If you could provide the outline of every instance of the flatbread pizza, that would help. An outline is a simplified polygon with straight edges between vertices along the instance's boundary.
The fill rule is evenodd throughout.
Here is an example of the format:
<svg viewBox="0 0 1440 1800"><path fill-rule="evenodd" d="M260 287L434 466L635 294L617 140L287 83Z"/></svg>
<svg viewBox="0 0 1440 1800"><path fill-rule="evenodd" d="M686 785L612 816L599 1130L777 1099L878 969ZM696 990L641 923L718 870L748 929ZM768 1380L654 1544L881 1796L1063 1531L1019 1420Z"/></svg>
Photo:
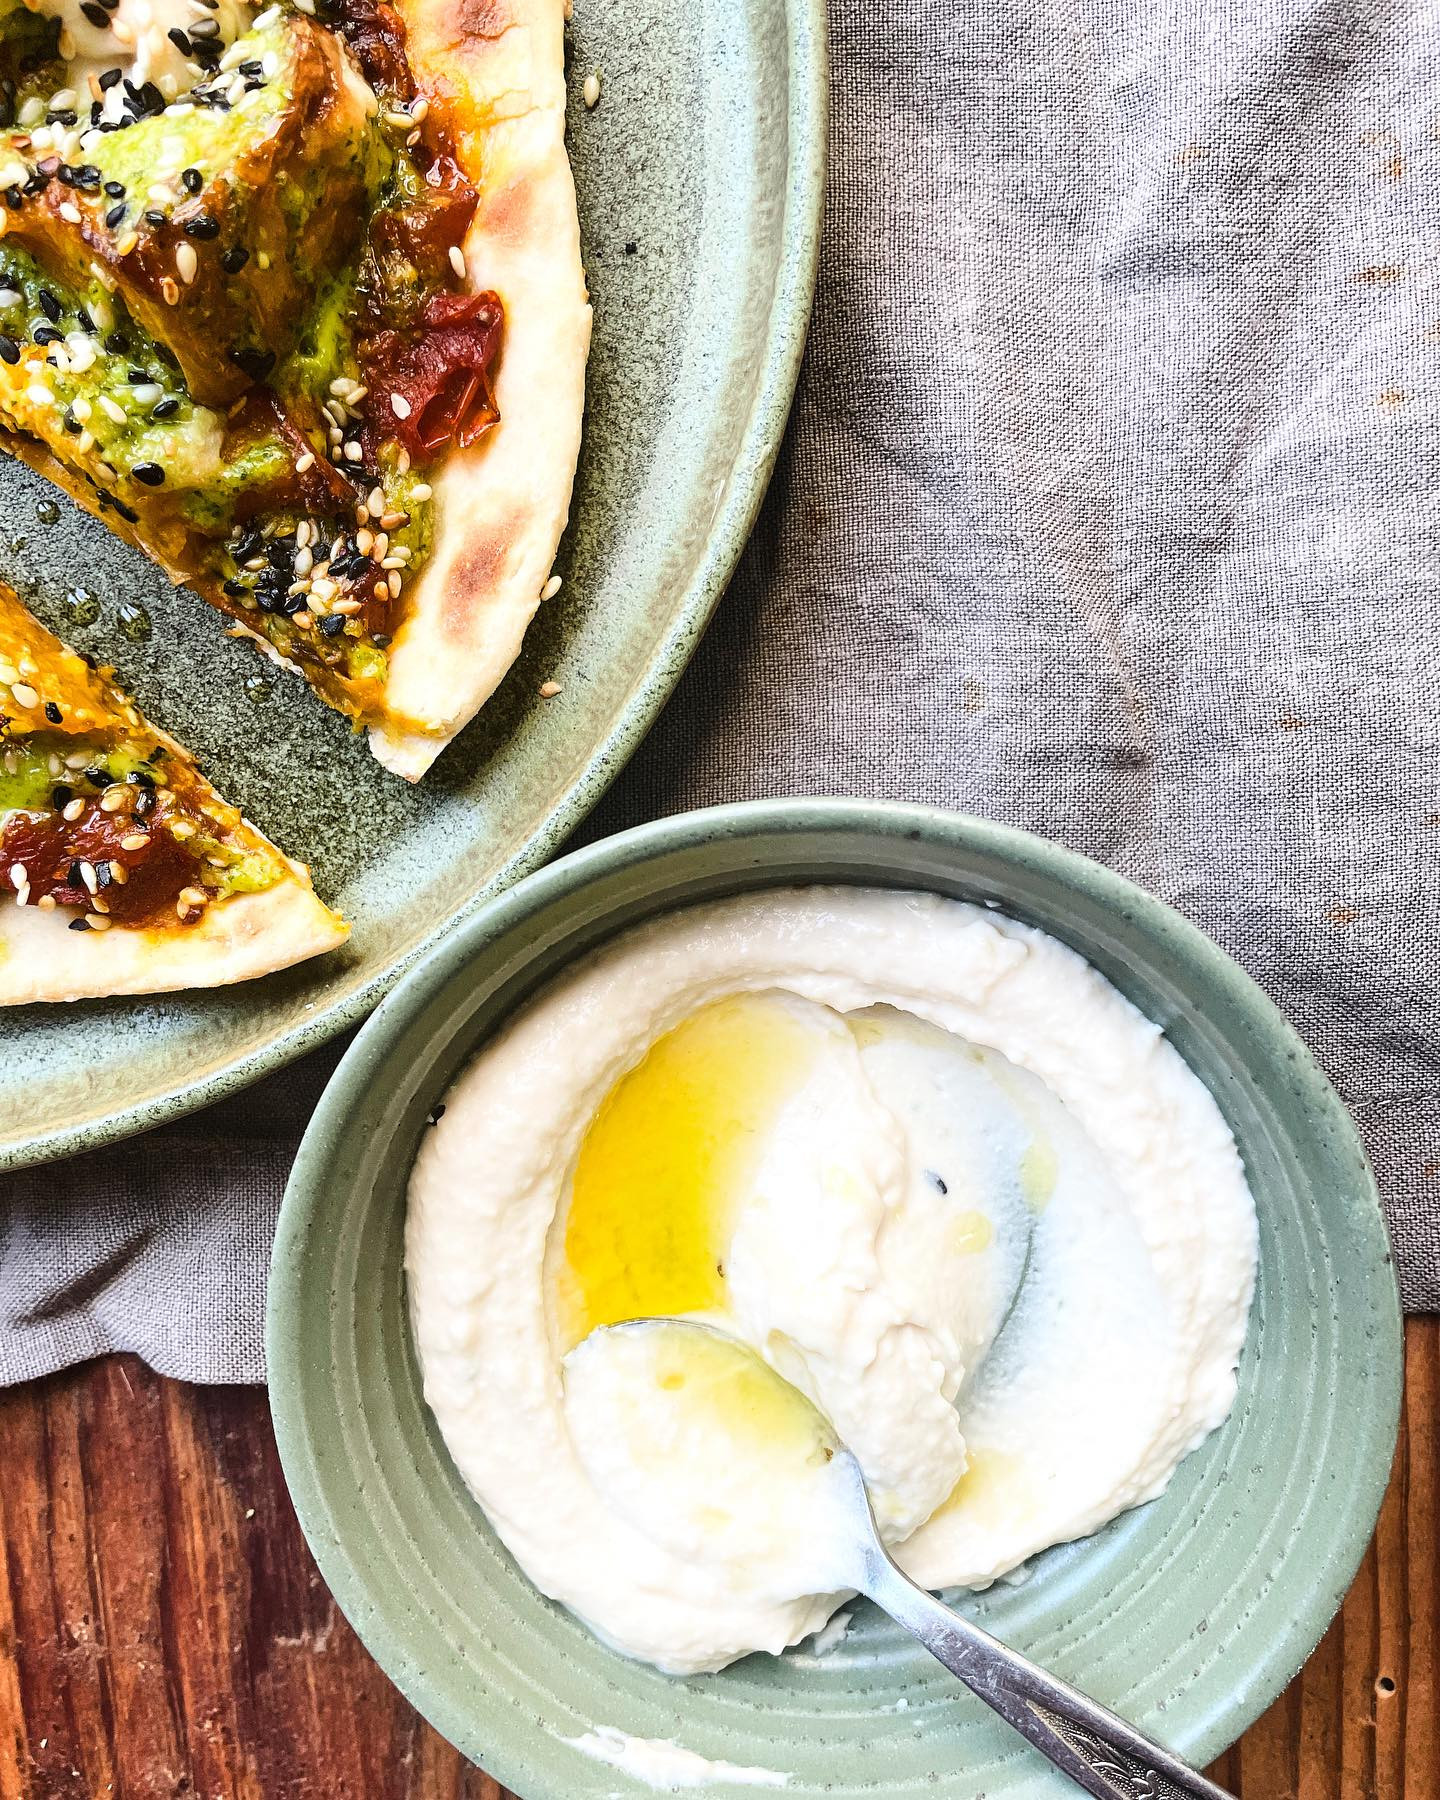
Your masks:
<svg viewBox="0 0 1440 1800"><path fill-rule="evenodd" d="M150 725L106 670L96 670L41 626L0 583L0 957L0 1005L222 985L283 968L338 946L348 926L313 894L306 869L286 857L217 793L177 742Z"/></svg>
<svg viewBox="0 0 1440 1800"><path fill-rule="evenodd" d="M0 441L228 616L232 630L303 674L320 697L368 729L378 759L413 780L478 709L509 666L546 585L568 508L579 441L590 315L581 265L574 191L564 145L563 0L284 0L257 8L241 0L0 0Z"/></svg>

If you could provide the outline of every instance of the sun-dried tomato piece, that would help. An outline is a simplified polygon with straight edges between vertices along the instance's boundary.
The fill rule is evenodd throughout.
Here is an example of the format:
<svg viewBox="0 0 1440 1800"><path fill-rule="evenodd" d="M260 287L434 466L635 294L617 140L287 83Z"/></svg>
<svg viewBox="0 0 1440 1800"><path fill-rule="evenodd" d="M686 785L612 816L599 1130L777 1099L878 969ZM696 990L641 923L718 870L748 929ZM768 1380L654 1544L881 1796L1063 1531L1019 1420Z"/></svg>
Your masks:
<svg viewBox="0 0 1440 1800"><path fill-rule="evenodd" d="M157 916L172 925L177 922L176 900L182 889L199 883L199 859L171 835L162 822L137 817L129 810L105 812L96 800L74 821L65 820L59 812L16 812L9 816L0 835L0 851L7 873L17 865L26 869L31 905L48 893L60 907L91 910L97 893L109 915L116 923L136 924ZM92 890L81 867L87 864L96 881ZM116 878L117 864L125 873Z"/></svg>
<svg viewBox="0 0 1440 1800"><path fill-rule="evenodd" d="M365 378L371 394L366 430L372 451L381 439L397 440L409 453L413 463L424 464L450 445L470 447L499 420L491 381L503 331L503 308L497 294L486 292L477 294L431 294L421 309L418 340L409 341L398 332L382 331L369 340L365 354Z"/></svg>

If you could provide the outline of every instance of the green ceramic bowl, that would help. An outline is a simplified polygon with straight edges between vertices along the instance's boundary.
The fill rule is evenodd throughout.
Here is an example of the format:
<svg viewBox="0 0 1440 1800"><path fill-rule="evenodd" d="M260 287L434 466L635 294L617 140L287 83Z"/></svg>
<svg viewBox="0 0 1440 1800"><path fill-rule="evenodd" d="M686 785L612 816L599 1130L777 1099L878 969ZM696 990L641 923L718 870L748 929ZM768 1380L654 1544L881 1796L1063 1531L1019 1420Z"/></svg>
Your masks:
<svg viewBox="0 0 1440 1800"><path fill-rule="evenodd" d="M1032 1800L1074 1792L894 1627L866 1607L833 1653L751 1658L720 1675L678 1680L614 1655L520 1575L465 1490L425 1409L405 1312L401 1245L406 1180L427 1113L476 1048L539 983L617 930L686 902L776 883L850 882L926 889L1000 906L1072 944L1163 1027L1216 1097L1240 1144L1260 1213L1260 1275L1235 1408L1227 1424L1183 1465L1163 1497L1086 1540L1039 1557L1025 1586L999 1586L965 1604L988 1627L1200 1763L1218 1753L1278 1694L1318 1640L1350 1582L1374 1525L1394 1450L1401 1379L1400 1319L1385 1229L1361 1147L1341 1103L1291 1029L1237 965L1169 908L1103 868L1029 835L933 809L855 802L789 801L693 813L606 840L531 876L460 925L383 1003L342 1062L301 1148L282 1212L272 1271L268 1336L272 1401L284 1468L303 1527L339 1603L381 1665L439 1730L527 1800L591 1800L653 1792L566 1744L599 1725L680 1744L708 1758L785 1774L787 1794L853 1800L949 1794ZM716 1795L754 1795L753 1784L721 1779Z"/></svg>

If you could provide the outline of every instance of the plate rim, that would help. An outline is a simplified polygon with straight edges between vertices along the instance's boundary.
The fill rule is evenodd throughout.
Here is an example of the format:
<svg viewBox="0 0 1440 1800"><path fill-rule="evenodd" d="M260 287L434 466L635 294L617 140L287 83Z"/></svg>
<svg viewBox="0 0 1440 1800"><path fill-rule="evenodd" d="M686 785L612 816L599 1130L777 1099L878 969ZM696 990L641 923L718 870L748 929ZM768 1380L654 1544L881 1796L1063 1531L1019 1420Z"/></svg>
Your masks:
<svg viewBox="0 0 1440 1800"><path fill-rule="evenodd" d="M457 1726L375 1609L373 1594L336 1530L305 1426L304 1381L296 1374L300 1328L306 1293L303 1277L313 1204L300 1190L319 1191L317 1177L334 1159L339 1126L363 1096L390 1034L403 1030L415 1008L444 986L479 943L565 891L623 866L638 852L693 844L699 831L711 839L807 826L846 825L902 836L946 830L957 845L1016 850L1062 876L1081 876L1100 897L1146 914L1148 922L1188 945L1232 994L1244 998L1259 1031L1292 1052L1316 1106L1354 1160L1358 1177L1351 1203L1375 1237L1372 1274L1378 1285L1376 1339L1362 1472L1336 1536L1339 1547L1294 1610L1288 1630L1264 1651L1259 1678L1175 1737L1180 1751L1202 1766L1227 1749L1287 1687L1318 1645L1353 1582L1375 1529L1393 1468L1403 1400L1404 1323L1388 1223L1358 1128L1346 1105L1293 1025L1239 962L1168 903L1103 864L1029 831L937 806L879 800L795 796L706 807L643 824L569 853L492 898L484 913L452 928L367 1022L326 1086L296 1158L277 1224L267 1297L265 1340L271 1414L284 1477L302 1530L332 1595L372 1657L416 1709L468 1756ZM505 1786L532 1775L507 1753L487 1751L484 1769ZM525 1788L530 1800L564 1800L560 1792L543 1784Z"/></svg>
<svg viewBox="0 0 1440 1800"><path fill-rule="evenodd" d="M415 944L346 996L213 1071L79 1123L47 1126L0 1148L0 1172L18 1170L94 1150L162 1125L228 1097L328 1042L367 1015L460 924L549 860L592 810L645 738L685 670L729 585L757 517L780 449L800 372L817 278L828 147L829 97L827 0L782 0L789 27L790 70L787 119L790 150L786 168L782 243L760 381L717 514L692 578L615 724L593 749L544 822L498 867L488 881Z"/></svg>

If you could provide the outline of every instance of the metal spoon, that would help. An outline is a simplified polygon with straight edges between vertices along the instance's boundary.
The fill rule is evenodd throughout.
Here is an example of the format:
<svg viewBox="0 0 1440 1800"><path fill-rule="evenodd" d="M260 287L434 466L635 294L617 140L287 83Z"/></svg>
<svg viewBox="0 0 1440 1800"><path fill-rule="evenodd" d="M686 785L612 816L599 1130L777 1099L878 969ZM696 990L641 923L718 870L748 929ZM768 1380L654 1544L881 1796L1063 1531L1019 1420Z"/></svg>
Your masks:
<svg viewBox="0 0 1440 1800"><path fill-rule="evenodd" d="M646 1318L597 1329L566 1360L567 1373L625 1346L668 1348L696 1334L724 1343L753 1375L758 1370L775 1383L790 1425L781 1454L797 1454L812 1471L819 1469L815 1508L803 1511L805 1530L827 1534L806 1547L821 1554L825 1590L849 1587L869 1598L912 1634L967 1687L1096 1800L1229 1800L1233 1797L1116 1714L1028 1660L912 1582L892 1560L879 1535L860 1463L839 1441L828 1418L751 1347L712 1324L693 1318ZM648 1398L656 1406L692 1406L676 1391L682 1384L673 1378ZM765 1464L757 1462L743 1482L767 1506ZM726 1444L730 1466L742 1466L748 1446L737 1437ZM643 1390L631 1390L631 1399L646 1404Z"/></svg>
<svg viewBox="0 0 1440 1800"><path fill-rule="evenodd" d="M850 1450L837 1448L832 1465L848 1503L844 1516L854 1535L841 1549L847 1582L909 1631L963 1683L1086 1792L1102 1800L1231 1800L1224 1790L1110 1710L1019 1654L912 1582L891 1559L878 1533L861 1469Z"/></svg>

